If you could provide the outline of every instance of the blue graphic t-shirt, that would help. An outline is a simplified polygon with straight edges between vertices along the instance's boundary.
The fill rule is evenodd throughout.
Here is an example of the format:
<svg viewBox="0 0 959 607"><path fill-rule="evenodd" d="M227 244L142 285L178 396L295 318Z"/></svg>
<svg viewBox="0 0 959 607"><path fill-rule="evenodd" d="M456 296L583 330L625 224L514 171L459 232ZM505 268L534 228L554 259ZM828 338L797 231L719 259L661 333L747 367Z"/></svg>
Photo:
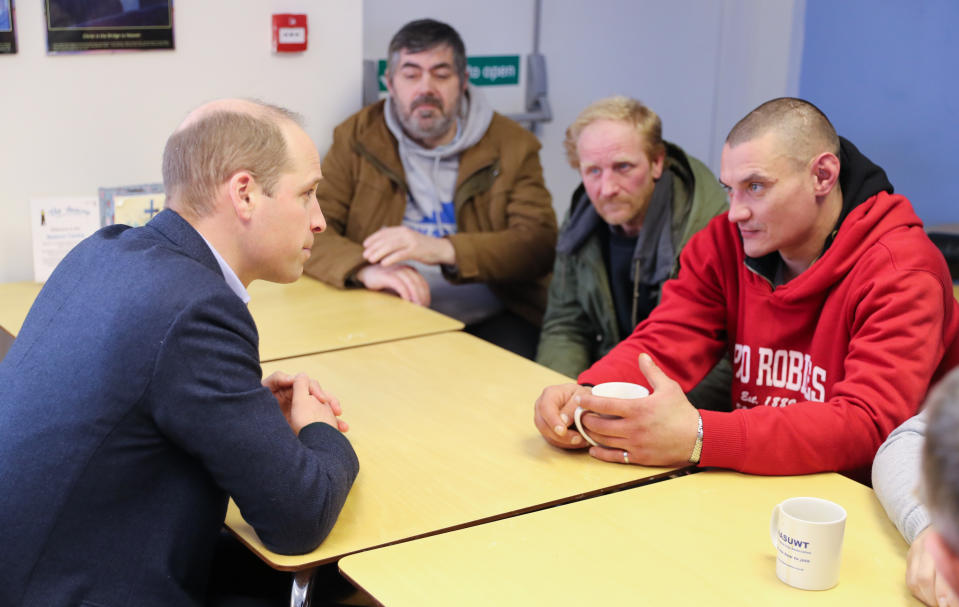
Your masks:
<svg viewBox="0 0 959 607"><path fill-rule="evenodd" d="M403 220L403 225L425 235L441 238L456 233L456 226L454 205L452 201L440 203L441 207L438 213L434 208L426 215L409 197Z"/></svg>

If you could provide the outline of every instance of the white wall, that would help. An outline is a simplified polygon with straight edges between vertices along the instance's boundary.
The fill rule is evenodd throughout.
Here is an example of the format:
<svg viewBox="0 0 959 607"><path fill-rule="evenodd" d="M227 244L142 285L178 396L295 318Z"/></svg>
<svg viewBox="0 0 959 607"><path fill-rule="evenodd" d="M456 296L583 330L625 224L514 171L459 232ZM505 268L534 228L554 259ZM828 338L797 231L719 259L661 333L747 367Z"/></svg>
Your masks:
<svg viewBox="0 0 959 607"><path fill-rule="evenodd" d="M673 0L543 0L540 47L547 60L550 99L555 119L543 126L540 135L545 176L560 218L567 208L570 194L580 180L566 162L561 148L566 127L584 107L597 98L620 93L641 99L662 116L665 136L718 171L723 137L735 121L764 100L797 91L804 0ZM447 0L408 0L400 4L385 0L366 0L364 14L365 58L383 58L390 36L404 23L412 18L431 17L449 22L462 34L469 55L502 54L526 54L532 49L534 0L488 0L482 3L452 3ZM497 110L505 113L522 112L525 62L521 60L521 85L508 90L486 89Z"/></svg>
<svg viewBox="0 0 959 607"><path fill-rule="evenodd" d="M805 0L784 0L772 2L761 0L724 0L722 14L722 36L716 71L715 120L709 165L718 173L723 142L731 127L748 112L766 100L780 96L798 96L804 41Z"/></svg>
<svg viewBox="0 0 959 607"><path fill-rule="evenodd" d="M17 3L18 54L0 58L0 283L32 278L28 204L33 196L95 196L98 187L160 181L160 157L166 137L188 111L204 101L223 96L255 97L290 107L306 116L308 130L323 154L329 146L332 128L361 105L361 58L383 59L390 36L407 20L428 16L449 22L461 32L470 55L520 54L532 51L534 0L488 0L482 3L454 3L443 0L297 2L293 0L181 0L175 3L176 50L85 55L46 55L41 1ZM547 56L553 120L541 129L543 171L561 217L579 177L564 161L561 144L565 128L586 103L615 92L641 98L663 116L665 136L718 171L722 138L736 120L764 99L797 91L804 0L563 0L544 0L540 50ZM306 12L310 25L309 51L291 56L274 56L270 49L270 13ZM484 88L496 108L505 113L522 112L526 60L521 60L520 86Z"/></svg>
<svg viewBox="0 0 959 607"><path fill-rule="evenodd" d="M46 196L96 196L98 187L161 181L161 153L167 137L189 110L207 100L229 96L252 97L287 107L304 115L307 130L323 153L329 145L333 127L360 106L363 2L355 0L326 0L322 3L290 0L179 0L174 3L175 50L73 55L46 55L42 2L33 0L16 2L19 53L0 57L0 282L32 279L29 199ZM283 56L271 52L271 13L296 12L308 15L309 45L307 52Z"/></svg>

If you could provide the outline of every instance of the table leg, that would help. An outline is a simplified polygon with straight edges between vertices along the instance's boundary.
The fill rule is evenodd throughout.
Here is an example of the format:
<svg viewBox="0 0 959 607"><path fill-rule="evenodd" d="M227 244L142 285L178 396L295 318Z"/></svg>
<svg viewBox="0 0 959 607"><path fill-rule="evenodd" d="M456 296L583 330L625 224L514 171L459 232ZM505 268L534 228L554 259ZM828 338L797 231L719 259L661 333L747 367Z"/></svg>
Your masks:
<svg viewBox="0 0 959 607"><path fill-rule="evenodd" d="M311 591L312 591L315 569L306 569L294 573L291 595L290 607L310 607L311 599Z"/></svg>

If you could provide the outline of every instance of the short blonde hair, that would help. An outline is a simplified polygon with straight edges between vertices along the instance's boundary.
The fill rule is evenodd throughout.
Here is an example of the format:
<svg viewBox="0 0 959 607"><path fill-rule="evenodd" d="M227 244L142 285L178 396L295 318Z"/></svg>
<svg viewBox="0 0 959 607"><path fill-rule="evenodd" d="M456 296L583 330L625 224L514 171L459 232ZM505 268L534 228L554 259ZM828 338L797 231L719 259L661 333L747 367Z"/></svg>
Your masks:
<svg viewBox="0 0 959 607"><path fill-rule="evenodd" d="M252 174L267 195L271 195L282 173L289 170L287 146L281 124L285 119L298 124L298 117L284 108L257 103L260 111L249 112L220 109L207 113L174 132L167 141L164 151L162 168L164 187L170 206L201 216L209 214L213 210L218 188L237 172L244 170Z"/></svg>
<svg viewBox="0 0 959 607"><path fill-rule="evenodd" d="M596 101L585 108L567 129L564 145L568 161L571 167L578 170L580 163L577 148L579 138L583 130L592 123L601 120L621 121L632 125L642 137L646 154L649 160L653 162L665 153L665 145L662 138L662 122L657 114L638 100L622 96L613 96Z"/></svg>

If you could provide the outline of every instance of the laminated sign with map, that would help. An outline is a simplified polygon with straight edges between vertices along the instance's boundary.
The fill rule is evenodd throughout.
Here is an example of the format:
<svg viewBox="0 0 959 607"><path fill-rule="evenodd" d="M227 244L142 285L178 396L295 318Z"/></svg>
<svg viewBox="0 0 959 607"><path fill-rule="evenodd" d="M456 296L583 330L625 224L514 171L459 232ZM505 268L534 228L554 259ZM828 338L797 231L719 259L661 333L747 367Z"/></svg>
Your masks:
<svg viewBox="0 0 959 607"><path fill-rule="evenodd" d="M144 225L163 209L165 201L165 195L161 183L109 188L100 188L99 195L102 215L102 225L121 224L137 227Z"/></svg>

